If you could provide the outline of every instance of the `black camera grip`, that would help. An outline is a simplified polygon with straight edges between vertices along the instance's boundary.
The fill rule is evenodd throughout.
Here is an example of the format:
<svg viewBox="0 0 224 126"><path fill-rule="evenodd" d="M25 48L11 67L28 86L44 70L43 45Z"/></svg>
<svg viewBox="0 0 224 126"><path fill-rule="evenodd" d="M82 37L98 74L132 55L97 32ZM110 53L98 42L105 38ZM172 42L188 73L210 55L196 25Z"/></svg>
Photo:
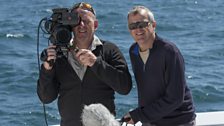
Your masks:
<svg viewBox="0 0 224 126"><path fill-rule="evenodd" d="M48 56L47 53L47 49L44 49L41 53L40 57L41 61L47 61Z"/></svg>
<svg viewBox="0 0 224 126"><path fill-rule="evenodd" d="M42 52L40 57L41 61L45 62L46 61L49 65L50 66L52 67L54 63L54 59L48 60L46 59L48 58L47 49L44 49Z"/></svg>
<svg viewBox="0 0 224 126"><path fill-rule="evenodd" d="M48 61L45 61L50 65L48 66L52 67L54 63L54 60L52 59Z"/></svg>

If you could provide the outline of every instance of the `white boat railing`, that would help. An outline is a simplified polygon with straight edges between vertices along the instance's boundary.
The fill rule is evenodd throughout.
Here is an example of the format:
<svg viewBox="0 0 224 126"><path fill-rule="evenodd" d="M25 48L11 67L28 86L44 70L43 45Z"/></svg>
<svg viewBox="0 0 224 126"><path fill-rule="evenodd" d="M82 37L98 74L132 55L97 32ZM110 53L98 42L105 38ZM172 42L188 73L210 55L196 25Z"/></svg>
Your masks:
<svg viewBox="0 0 224 126"><path fill-rule="evenodd" d="M196 113L197 117L196 118L196 126L224 126L224 111L218 111L214 112L200 112ZM126 125L125 123L121 126L135 126L130 124ZM141 126L141 123L139 122L136 124L134 125L136 126ZM53 126L61 126L59 125L50 125Z"/></svg>
<svg viewBox="0 0 224 126"><path fill-rule="evenodd" d="M203 112L197 113L196 121L196 125L199 126L224 126L224 111L218 111L214 112Z"/></svg>

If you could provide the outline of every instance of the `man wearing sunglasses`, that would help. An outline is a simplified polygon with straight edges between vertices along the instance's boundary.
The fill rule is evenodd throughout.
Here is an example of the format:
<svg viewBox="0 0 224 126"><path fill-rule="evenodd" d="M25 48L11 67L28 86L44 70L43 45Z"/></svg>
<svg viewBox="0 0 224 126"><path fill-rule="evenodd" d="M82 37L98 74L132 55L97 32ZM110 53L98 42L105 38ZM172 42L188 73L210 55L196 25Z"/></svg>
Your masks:
<svg viewBox="0 0 224 126"><path fill-rule="evenodd" d="M185 75L184 60L178 48L172 43L162 39L155 32L156 26L156 22L154 18L153 13L147 8L143 6L137 6L128 12L128 24L129 32L136 42L137 43L132 44L129 51L133 71L137 83L138 95L138 101L139 107L131 111L122 118L128 122L128 123L133 124L139 121L143 122L143 126L195 126L195 111L192 96L190 90L186 84Z"/></svg>
<svg viewBox="0 0 224 126"><path fill-rule="evenodd" d="M128 94L131 89L132 85L131 75L130 75L127 64L120 50L114 44L100 39L94 34L98 26L98 22L96 16L96 14L91 5L87 3L82 2L74 5L70 12L77 12L79 15L81 20L79 25L72 28L72 31L75 37L71 41L76 49L72 50L68 52L68 57L56 58L55 46L51 46L47 49L48 61L53 60L55 61L52 67L48 62L44 62L41 68L40 76L38 82L37 92L40 99L43 103L49 103L53 101L58 97L58 106L59 112L61 116L61 126L82 126L81 119L81 115L84 105L87 105L95 103L100 103L107 107L111 113L115 114L115 110L114 97L115 91L121 94Z"/></svg>

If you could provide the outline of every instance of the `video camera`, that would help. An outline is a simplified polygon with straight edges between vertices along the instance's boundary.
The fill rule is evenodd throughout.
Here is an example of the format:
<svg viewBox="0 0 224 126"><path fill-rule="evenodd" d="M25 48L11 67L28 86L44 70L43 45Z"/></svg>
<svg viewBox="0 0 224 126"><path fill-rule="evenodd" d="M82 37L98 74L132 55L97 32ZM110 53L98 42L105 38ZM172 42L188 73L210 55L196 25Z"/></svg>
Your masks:
<svg viewBox="0 0 224 126"><path fill-rule="evenodd" d="M49 39L52 44L57 46L56 47L57 57L59 57L63 55L68 49L70 45L70 41L72 37L72 27L73 27L77 26L80 22L80 18L77 12L71 12L70 9L66 8L54 8L56 9L52 9L53 13L49 19L48 17L45 21L44 26L45 31L49 34L50 34ZM41 59L42 61L46 61L47 59L47 53L46 48L41 54Z"/></svg>

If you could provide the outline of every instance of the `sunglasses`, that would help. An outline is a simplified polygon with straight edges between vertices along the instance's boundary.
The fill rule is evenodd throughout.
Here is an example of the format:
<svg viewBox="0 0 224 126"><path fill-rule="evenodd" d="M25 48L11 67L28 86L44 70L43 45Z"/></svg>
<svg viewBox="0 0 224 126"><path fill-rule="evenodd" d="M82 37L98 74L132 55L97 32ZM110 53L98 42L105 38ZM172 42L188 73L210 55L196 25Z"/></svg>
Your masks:
<svg viewBox="0 0 224 126"><path fill-rule="evenodd" d="M142 21L138 22L132 23L128 25L129 30L134 30L140 28L144 28L148 26L149 26L150 22Z"/></svg>
<svg viewBox="0 0 224 126"><path fill-rule="evenodd" d="M89 3L81 2L76 4L72 7L71 11L72 9L72 11L79 8L80 8L84 10L87 10L91 12L95 15L95 12L93 8Z"/></svg>

